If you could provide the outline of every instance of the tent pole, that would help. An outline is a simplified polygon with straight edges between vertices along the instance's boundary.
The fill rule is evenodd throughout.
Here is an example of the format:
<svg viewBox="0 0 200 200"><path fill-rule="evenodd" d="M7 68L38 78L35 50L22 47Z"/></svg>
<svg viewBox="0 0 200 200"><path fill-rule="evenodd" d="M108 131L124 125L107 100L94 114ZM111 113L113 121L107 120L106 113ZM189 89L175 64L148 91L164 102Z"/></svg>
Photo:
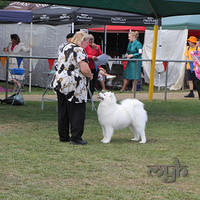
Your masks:
<svg viewBox="0 0 200 200"><path fill-rule="evenodd" d="M107 40L107 28L105 24L104 29L104 54L106 54Z"/></svg>
<svg viewBox="0 0 200 200"><path fill-rule="evenodd" d="M8 76L9 62L9 57L7 57L6 64L6 86L5 99L9 98L8 97Z"/></svg>
<svg viewBox="0 0 200 200"><path fill-rule="evenodd" d="M32 60L30 57L29 64L29 93L31 93L31 89L32 75ZM30 24L30 56L32 56L32 21Z"/></svg>
<svg viewBox="0 0 200 200"><path fill-rule="evenodd" d="M74 33L74 23L72 21L71 28L71 33Z"/></svg>
<svg viewBox="0 0 200 200"><path fill-rule="evenodd" d="M152 47L152 58L151 67L150 74L149 89L149 95L148 100L151 101L152 101L153 96L154 82L155 65L156 57L156 50L157 44L158 28L158 20L156 20L156 22L154 26L153 44Z"/></svg>

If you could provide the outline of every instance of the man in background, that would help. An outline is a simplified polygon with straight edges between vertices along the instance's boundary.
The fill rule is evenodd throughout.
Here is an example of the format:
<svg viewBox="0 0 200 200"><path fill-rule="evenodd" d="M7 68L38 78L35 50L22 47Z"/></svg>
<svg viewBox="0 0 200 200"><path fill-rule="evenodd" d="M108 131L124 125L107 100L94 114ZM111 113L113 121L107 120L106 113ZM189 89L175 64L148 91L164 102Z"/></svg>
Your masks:
<svg viewBox="0 0 200 200"><path fill-rule="evenodd" d="M65 42L60 45L59 45L58 49L58 53L56 54L60 55L58 54L63 51L63 49L67 44L71 42L71 40L74 35L74 33L69 33L66 37L66 42Z"/></svg>

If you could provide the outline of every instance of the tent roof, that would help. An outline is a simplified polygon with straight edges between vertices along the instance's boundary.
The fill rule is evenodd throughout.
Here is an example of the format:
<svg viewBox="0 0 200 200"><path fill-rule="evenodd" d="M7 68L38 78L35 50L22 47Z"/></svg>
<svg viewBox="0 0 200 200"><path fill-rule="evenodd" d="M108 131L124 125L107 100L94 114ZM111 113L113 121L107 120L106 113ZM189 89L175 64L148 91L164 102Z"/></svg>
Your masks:
<svg viewBox="0 0 200 200"><path fill-rule="evenodd" d="M112 10L116 10L126 12L142 14L148 16L156 17L157 18L177 15L198 14L200 13L200 1L198 0L128 0L124 1L118 0L112 1L114 0L86 0L88 1L82 0L29 0L19 0L17 1L28 2L35 2L40 3L55 4L59 5L76 6L85 7L96 8Z"/></svg>
<svg viewBox="0 0 200 200"><path fill-rule="evenodd" d="M32 22L32 12L30 11L22 11L6 10L0 10L0 21L3 22L21 22L28 23Z"/></svg>
<svg viewBox="0 0 200 200"><path fill-rule="evenodd" d="M145 31L145 27L143 26L119 26L107 25L106 27L106 31L109 33L127 33L131 30L133 31L137 31L144 32ZM88 30L92 32L104 32L104 27L99 27L95 28L89 28Z"/></svg>
<svg viewBox="0 0 200 200"><path fill-rule="evenodd" d="M21 8L22 10L0 10L0 21L7 22L28 22L48 24L56 25L61 24L72 23L72 21L76 25L116 25L121 25L148 26L152 26L155 24L155 20L151 17L147 17L142 15L115 11L98 9L91 8L75 7L67 7L54 5L43 7L38 9L29 3L23 3L17 2L21 4L15 4L14 3L7 7L7 9L14 9L16 5L18 6L17 9ZM29 11L23 9L31 9L33 8L36 10ZM33 4L38 5L37 8L42 4Z"/></svg>
<svg viewBox="0 0 200 200"><path fill-rule="evenodd" d="M97 9L93 8L75 7L69 7L63 6L54 5L46 7L33 11L33 21L34 23L38 23L59 24L70 23L74 22L76 25L85 24L92 25L90 24L103 25L123 25L148 26L148 25L152 26L155 24L155 20L153 18L131 13L120 12L116 11Z"/></svg>
<svg viewBox="0 0 200 200"><path fill-rule="evenodd" d="M13 2L11 3L6 7L3 9L10 10L34 10L42 8L48 6L48 4L43 4L31 3L17 2Z"/></svg>
<svg viewBox="0 0 200 200"><path fill-rule="evenodd" d="M200 15L183 15L185 16L180 16L168 17L162 18L162 28L165 29L200 29Z"/></svg>

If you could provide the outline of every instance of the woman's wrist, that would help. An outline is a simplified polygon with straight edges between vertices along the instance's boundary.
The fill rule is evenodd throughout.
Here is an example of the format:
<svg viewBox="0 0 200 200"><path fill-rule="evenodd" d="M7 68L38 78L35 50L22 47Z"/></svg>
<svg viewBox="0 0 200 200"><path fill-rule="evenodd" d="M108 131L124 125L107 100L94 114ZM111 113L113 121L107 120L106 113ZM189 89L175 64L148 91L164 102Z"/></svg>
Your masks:
<svg viewBox="0 0 200 200"><path fill-rule="evenodd" d="M91 73L88 78L91 80L93 79L93 74Z"/></svg>

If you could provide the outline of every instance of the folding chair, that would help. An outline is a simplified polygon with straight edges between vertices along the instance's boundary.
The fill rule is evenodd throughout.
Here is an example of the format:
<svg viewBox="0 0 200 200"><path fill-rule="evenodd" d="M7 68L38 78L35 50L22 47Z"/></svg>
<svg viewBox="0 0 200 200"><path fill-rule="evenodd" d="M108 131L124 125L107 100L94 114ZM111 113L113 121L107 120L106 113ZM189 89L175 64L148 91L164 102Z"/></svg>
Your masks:
<svg viewBox="0 0 200 200"><path fill-rule="evenodd" d="M53 77L56 72L55 70L51 70L50 72L46 72L48 76L46 83L46 87L42 95L41 105L41 109L43 112L44 108L44 102L47 101L55 101L55 100L47 98L45 98L45 96L47 92L47 91L52 89L51 86L51 82Z"/></svg>

